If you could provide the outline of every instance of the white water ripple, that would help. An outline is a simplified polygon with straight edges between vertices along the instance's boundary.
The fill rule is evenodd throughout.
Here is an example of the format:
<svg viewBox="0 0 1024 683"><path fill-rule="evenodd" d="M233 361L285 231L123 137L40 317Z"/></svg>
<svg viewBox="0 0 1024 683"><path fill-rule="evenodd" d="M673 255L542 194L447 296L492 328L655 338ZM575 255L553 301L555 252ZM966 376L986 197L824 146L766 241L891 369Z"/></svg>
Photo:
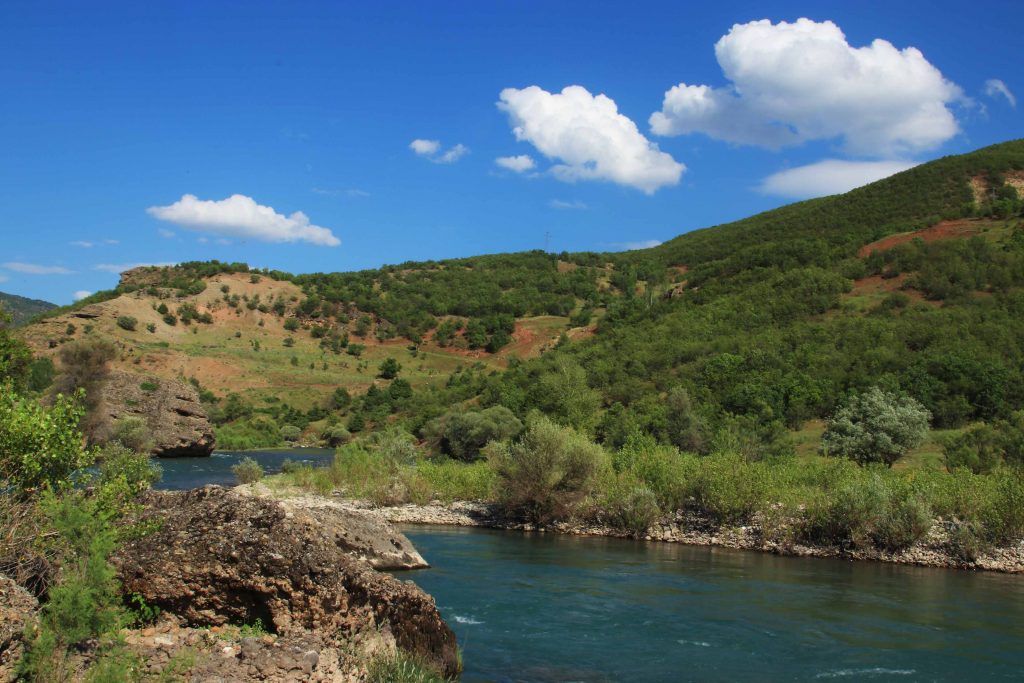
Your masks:
<svg viewBox="0 0 1024 683"><path fill-rule="evenodd" d="M866 676L870 677L877 676L893 676L897 675L904 676L914 675L917 671L913 669L891 669L880 667L875 668L853 669L844 669L819 673L816 678L824 678L828 679L855 676Z"/></svg>
<svg viewBox="0 0 1024 683"><path fill-rule="evenodd" d="M471 625L479 625L485 623L470 617L466 617L458 615L454 615L453 618L457 623Z"/></svg>
<svg viewBox="0 0 1024 683"><path fill-rule="evenodd" d="M702 647L710 647L711 645L710 643L703 641L678 640L677 640L677 643L684 645L692 645Z"/></svg>

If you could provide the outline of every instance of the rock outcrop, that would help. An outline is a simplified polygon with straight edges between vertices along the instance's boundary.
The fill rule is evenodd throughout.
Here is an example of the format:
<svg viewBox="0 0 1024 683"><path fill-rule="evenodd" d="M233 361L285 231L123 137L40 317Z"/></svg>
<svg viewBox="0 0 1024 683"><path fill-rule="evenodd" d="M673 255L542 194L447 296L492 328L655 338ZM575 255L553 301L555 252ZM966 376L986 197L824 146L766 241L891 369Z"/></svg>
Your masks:
<svg viewBox="0 0 1024 683"><path fill-rule="evenodd" d="M96 412L109 432L120 419L134 417L144 420L153 443L152 455L160 457L209 456L215 445L215 436L207 415L200 402L198 394L192 386L178 381L151 377L113 370L103 382Z"/></svg>
<svg viewBox="0 0 1024 683"><path fill-rule="evenodd" d="M430 566L406 537L380 516L327 497L312 495L290 495L279 500L279 504L298 521L307 521L348 556L365 561L377 570L401 570L425 568ZM273 497L272 493L265 485L259 483L236 487L232 492L242 495Z"/></svg>
<svg viewBox="0 0 1024 683"><path fill-rule="evenodd" d="M319 639L335 637L339 645L355 634L383 632L400 648L428 660L448 676L459 669L455 637L438 612L432 598L412 584L375 571L369 564L349 556L330 536L280 502L238 494L213 486L181 493L153 492L144 496L142 518L159 522L159 530L123 545L115 558L125 592L140 594L146 602L178 617L186 626L219 626L260 622L273 634L290 638L312 633Z"/></svg>
<svg viewBox="0 0 1024 683"><path fill-rule="evenodd" d="M13 580L0 574L0 683L16 680L17 667L24 652L23 635L26 627L32 620L38 608L37 600Z"/></svg>

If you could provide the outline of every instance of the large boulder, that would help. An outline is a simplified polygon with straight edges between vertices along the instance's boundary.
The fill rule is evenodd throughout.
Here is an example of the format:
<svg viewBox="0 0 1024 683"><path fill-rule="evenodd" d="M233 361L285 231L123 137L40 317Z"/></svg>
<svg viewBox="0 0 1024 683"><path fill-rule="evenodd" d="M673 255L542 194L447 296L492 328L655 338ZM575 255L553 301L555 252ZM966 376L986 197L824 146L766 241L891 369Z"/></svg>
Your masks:
<svg viewBox="0 0 1024 683"><path fill-rule="evenodd" d="M414 585L377 572L368 563L352 557L304 515L298 515L277 501L236 494L226 489L212 486L185 492L150 492L143 500L142 520L158 522L157 531L123 544L115 558L125 592L140 594L146 602L173 614L190 626L219 626L260 622L273 633L289 636L304 633L347 635L381 629L392 635L398 647L423 657L447 675L457 673L458 661L455 636L439 614L432 598Z"/></svg>
<svg viewBox="0 0 1024 683"><path fill-rule="evenodd" d="M152 454L159 457L209 456L215 445L215 436L207 415L200 402L198 394L192 386L179 381L145 376L113 369L102 383L96 411L97 417L108 434L112 432L116 423L123 418L135 417L144 420L153 443Z"/></svg>

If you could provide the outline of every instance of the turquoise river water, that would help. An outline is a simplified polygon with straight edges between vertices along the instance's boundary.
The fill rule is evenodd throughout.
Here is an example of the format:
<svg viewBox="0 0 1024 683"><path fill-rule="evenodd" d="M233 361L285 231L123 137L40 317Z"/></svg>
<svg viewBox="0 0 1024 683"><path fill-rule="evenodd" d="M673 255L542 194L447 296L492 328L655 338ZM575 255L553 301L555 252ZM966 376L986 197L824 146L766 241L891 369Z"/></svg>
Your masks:
<svg viewBox="0 0 1024 683"><path fill-rule="evenodd" d="M862 562L782 557L754 552L614 539L443 527L410 526L402 529L433 567L395 575L415 582L432 595L463 647L465 683L661 681L959 681L1024 680L1024 577ZM237 454L219 453L208 459L165 460L163 488L181 489L211 483L232 484L231 465L249 455L273 472L286 459L325 462L331 452L303 449Z"/></svg>

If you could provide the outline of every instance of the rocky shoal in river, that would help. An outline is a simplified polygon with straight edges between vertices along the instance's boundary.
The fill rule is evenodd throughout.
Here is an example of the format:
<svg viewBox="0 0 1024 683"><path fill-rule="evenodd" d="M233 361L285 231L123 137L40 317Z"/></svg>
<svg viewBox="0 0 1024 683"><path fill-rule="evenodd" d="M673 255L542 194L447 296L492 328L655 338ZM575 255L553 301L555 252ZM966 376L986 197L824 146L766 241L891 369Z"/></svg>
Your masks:
<svg viewBox="0 0 1024 683"><path fill-rule="evenodd" d="M650 527L641 539L649 541L711 546L773 553L778 555L878 561L908 565L1015 573L1024 573L1024 541L1010 547L996 548L970 561L957 556L950 546L948 527L939 520L924 539L907 550L895 552L872 547L854 548L810 546L792 542L780 542L769 539L758 525L732 527L716 525L706 518L690 512L678 512L663 517ZM496 505L484 502L462 501L447 503L436 501L423 505L376 506L369 502L338 497L327 498L309 494L289 497L292 501L306 499L331 500L334 507L373 514L393 524L466 526L537 532L549 532L573 535L637 538L622 529L598 524L579 522L559 522L544 529L503 517Z"/></svg>

